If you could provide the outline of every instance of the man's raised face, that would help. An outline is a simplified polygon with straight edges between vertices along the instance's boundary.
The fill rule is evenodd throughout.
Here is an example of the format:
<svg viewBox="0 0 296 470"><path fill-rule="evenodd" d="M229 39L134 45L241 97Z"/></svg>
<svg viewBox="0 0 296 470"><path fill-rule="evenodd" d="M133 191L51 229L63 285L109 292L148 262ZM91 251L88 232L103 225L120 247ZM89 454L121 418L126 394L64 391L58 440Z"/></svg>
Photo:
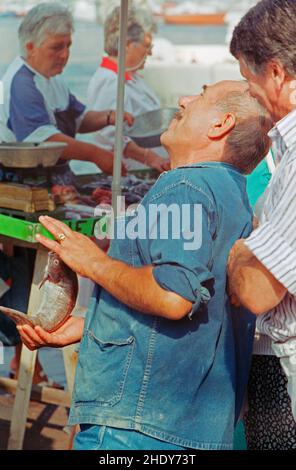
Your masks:
<svg viewBox="0 0 296 470"><path fill-rule="evenodd" d="M204 85L200 94L191 96L185 96L180 98L179 103L180 110L172 121L168 129L162 136L162 143L167 146L177 145L179 147L183 145L187 152L190 147L196 150L200 150L208 145L210 136L215 126L223 125L223 112L218 108L219 101L223 99L228 94L232 92L238 92L245 93L248 89L248 83L241 81L222 81L210 86Z"/></svg>

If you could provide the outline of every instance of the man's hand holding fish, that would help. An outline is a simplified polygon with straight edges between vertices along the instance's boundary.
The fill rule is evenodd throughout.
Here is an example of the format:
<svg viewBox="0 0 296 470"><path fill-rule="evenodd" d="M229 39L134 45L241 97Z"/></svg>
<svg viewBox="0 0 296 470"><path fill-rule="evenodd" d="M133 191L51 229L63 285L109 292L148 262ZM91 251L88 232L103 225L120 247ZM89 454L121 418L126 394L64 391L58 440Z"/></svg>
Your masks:
<svg viewBox="0 0 296 470"><path fill-rule="evenodd" d="M29 325L22 325L17 327L23 342L30 350L34 350L44 346L61 347L79 342L82 336L84 324L84 319L80 317L76 317L70 316L62 326L57 330L51 333L48 332L39 326L32 327Z"/></svg>

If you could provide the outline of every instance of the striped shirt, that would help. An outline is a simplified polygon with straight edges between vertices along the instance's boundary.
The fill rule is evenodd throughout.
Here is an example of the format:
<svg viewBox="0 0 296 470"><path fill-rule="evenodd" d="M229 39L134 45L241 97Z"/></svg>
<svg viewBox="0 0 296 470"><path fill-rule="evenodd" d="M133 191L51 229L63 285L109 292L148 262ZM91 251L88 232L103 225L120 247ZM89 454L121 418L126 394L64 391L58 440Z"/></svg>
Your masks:
<svg viewBox="0 0 296 470"><path fill-rule="evenodd" d="M282 302L272 310L257 318L257 329L261 334L269 336L273 342L273 348L277 355L288 355L296 352L296 109L283 118L270 132L276 161L276 170L264 195L265 201L260 217L260 225L245 242L248 247L258 259L288 291ZM275 342L278 346L275 349Z"/></svg>

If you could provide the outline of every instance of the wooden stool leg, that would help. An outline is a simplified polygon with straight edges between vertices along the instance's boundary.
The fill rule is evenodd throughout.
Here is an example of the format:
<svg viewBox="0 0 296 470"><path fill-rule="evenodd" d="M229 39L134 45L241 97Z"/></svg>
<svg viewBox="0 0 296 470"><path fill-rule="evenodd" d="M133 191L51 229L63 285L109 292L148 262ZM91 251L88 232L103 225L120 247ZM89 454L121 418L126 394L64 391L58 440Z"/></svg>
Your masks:
<svg viewBox="0 0 296 470"><path fill-rule="evenodd" d="M78 354L76 350L77 345L71 345L63 348L63 354L65 370L68 388L69 393L72 397L75 376L76 368L77 364ZM73 443L75 435L77 431L77 426L72 426L69 437L68 450L73 450Z"/></svg>
<svg viewBox="0 0 296 470"><path fill-rule="evenodd" d="M22 449L26 425L29 403L31 392L32 382L36 361L37 351L29 351L24 345L22 349L20 368L12 415L8 445L8 450L18 450Z"/></svg>
<svg viewBox="0 0 296 470"><path fill-rule="evenodd" d="M24 345L22 349L20 368L17 387L12 416L8 446L8 450L18 450L22 449L26 425L29 404L31 392L32 382L35 366L37 352L29 351ZM28 315L36 311L40 302L40 292L39 287L44 275L44 270L47 262L48 252L43 249L38 249L37 251L32 284L30 295L28 310Z"/></svg>

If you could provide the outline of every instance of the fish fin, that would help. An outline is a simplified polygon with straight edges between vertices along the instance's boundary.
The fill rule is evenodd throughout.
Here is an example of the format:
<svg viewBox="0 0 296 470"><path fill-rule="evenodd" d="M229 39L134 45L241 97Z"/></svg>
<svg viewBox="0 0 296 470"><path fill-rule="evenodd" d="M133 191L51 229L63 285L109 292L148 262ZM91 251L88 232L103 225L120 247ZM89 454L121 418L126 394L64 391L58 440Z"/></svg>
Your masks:
<svg viewBox="0 0 296 470"><path fill-rule="evenodd" d="M48 279L49 281L49 276L45 276L41 282L39 286L39 289L41 289L41 288Z"/></svg>
<svg viewBox="0 0 296 470"><path fill-rule="evenodd" d="M23 325L27 324L33 327L36 325L35 321L31 316L31 318L27 315L22 312L12 309L6 307L0 306L0 311L6 315L11 319L17 324L19 325Z"/></svg>

